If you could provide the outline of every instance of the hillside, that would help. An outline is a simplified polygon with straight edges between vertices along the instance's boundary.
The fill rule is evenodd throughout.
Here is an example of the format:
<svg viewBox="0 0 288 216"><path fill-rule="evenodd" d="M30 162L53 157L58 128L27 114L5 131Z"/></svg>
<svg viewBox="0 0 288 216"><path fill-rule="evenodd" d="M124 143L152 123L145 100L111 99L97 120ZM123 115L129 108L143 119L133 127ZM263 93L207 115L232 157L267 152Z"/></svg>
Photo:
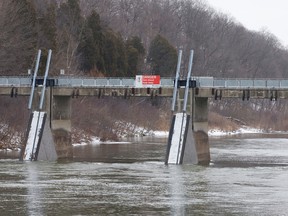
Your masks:
<svg viewBox="0 0 288 216"><path fill-rule="evenodd" d="M255 32L247 30L235 20L227 15L218 13L207 5L196 0L160 0L156 1L146 0L135 1L129 0L51 0L47 1L35 0L24 0L20 2L16 0L1 2L0 11L0 26L2 31L0 35L1 48L0 53L0 70L2 74L25 74L28 68L32 67L37 49L47 50L51 48L53 50L52 73L59 74L60 69L64 69L67 74L74 74L116 76L131 76L140 73L154 73L157 66L157 59L151 59L149 55L152 41L159 35L165 39L164 47L158 47L164 57L167 46L172 45L174 49L183 48L185 53L189 53L190 49L194 49L195 57L193 71L194 75L221 77L232 77L251 78L258 77L287 78L288 58L287 50L282 46L274 35L269 32ZM169 76L174 75L175 71L171 67L163 75ZM183 63L187 68L187 58ZM171 59L166 58L166 63Z"/></svg>
<svg viewBox="0 0 288 216"><path fill-rule="evenodd" d="M102 76L113 77L133 77L137 74L159 74L163 76L174 76L177 58L177 51L180 47L184 52L183 71L187 71L188 59L188 53L192 48L195 52L193 70L193 76L208 76L230 78L288 78L288 50L282 46L274 35L267 31L257 32L248 30L231 17L217 12L202 1L194 0L137 0L46 0L12 0L0 2L0 75L27 75L27 69L34 67L36 50L42 49L46 58L46 50L52 48L53 52L50 75L58 75L63 68L66 75ZM115 100L94 101L83 98L73 102L77 109L73 116L75 131L84 131L94 135L98 135L103 139L117 139L117 130L127 123L141 126L148 129L169 129L170 101L160 101L157 106L135 100L125 101L117 101L117 113L115 109ZM211 126L216 127L221 126L221 118L227 119L237 119L251 126L268 129L287 130L288 126L285 121L288 114L286 101L252 101L224 100L222 101L210 101L210 111L215 114L210 116ZM13 134L17 132L23 137L27 121L26 112L17 109L27 101L17 98L18 107L10 99L1 97L0 121L1 141L8 143L10 137L6 133ZM155 122L155 115L161 116L161 121ZM148 117L140 115L144 111L149 113ZM44 71L44 65L40 65L40 73ZM119 119L117 127L112 119ZM6 115L12 112L16 115ZM233 121L231 127L235 126Z"/></svg>

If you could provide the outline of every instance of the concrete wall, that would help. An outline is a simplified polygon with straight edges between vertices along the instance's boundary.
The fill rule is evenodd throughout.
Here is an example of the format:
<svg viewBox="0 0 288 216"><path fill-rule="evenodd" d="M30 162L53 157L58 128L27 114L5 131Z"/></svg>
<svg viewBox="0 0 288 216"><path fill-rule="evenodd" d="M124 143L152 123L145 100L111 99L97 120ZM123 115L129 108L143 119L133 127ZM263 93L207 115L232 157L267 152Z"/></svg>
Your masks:
<svg viewBox="0 0 288 216"><path fill-rule="evenodd" d="M51 125L52 132L54 140L56 147L58 158L68 158L73 157L73 153L71 135L71 104L72 100L70 96L53 96L52 99Z"/></svg>
<svg viewBox="0 0 288 216"><path fill-rule="evenodd" d="M197 96L194 100L193 118L192 122L193 136L198 157L198 164L209 164L210 160L210 152L208 134L208 98L199 98Z"/></svg>

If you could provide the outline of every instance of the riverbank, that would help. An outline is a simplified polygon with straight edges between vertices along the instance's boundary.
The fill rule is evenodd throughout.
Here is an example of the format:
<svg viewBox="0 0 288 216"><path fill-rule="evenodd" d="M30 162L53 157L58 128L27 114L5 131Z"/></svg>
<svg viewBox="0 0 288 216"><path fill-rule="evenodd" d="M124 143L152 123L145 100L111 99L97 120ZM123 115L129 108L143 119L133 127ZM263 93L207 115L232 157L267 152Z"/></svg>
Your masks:
<svg viewBox="0 0 288 216"><path fill-rule="evenodd" d="M231 136L245 134L287 134L287 132L283 131L274 131L270 130L270 131L260 129L249 127L243 127L233 130L227 130L216 128L210 129L208 132L208 136L211 137L218 137ZM121 142L122 139L127 138L127 134L123 133L121 137L118 138L120 139L114 140L103 140L99 137L91 135L88 134L83 131L79 135L75 136L75 134L73 135L72 144L74 146L78 146L91 144L112 143L117 143ZM154 136L155 137L164 137L164 138L169 136L169 131L158 131L146 130L140 127L139 128L135 130L134 137ZM20 149L19 145L18 145L13 144L9 145L5 144L7 145L0 145L0 151L20 151ZM129 136L131 137L131 135L129 132Z"/></svg>
<svg viewBox="0 0 288 216"><path fill-rule="evenodd" d="M208 132L208 136L211 137L218 137L231 136L245 134L287 134L287 132L275 131L267 131L255 128L247 127L243 127L236 130L230 130L214 129L210 129ZM81 140L83 141L73 143L73 146L85 145L90 144L94 144L109 143L122 142L120 141L116 141L110 140L106 141L102 141L99 137L92 136L88 138L90 139ZM164 137L168 137L169 135L169 131L150 131L141 135L145 136ZM139 135L135 136L139 138ZM140 131L143 132L143 130Z"/></svg>
<svg viewBox="0 0 288 216"><path fill-rule="evenodd" d="M213 129L209 130L208 133L209 136L217 137L218 136L227 136L231 135L246 134L257 134L266 133L268 132L260 129L259 129L247 127L243 127L236 130L228 131L230 130ZM269 133L273 133L272 131Z"/></svg>

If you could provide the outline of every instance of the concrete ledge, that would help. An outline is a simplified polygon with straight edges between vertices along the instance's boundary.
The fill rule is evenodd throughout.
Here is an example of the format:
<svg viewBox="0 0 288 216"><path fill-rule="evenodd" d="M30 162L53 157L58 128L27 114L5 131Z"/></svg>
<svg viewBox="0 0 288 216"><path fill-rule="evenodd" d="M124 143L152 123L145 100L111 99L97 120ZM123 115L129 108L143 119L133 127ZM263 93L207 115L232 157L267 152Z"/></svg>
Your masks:
<svg viewBox="0 0 288 216"><path fill-rule="evenodd" d="M57 151L58 158L69 158L73 157L73 150L72 145L71 132L63 129L58 129L56 130L52 130L52 132L56 148L56 153Z"/></svg>
<svg viewBox="0 0 288 216"><path fill-rule="evenodd" d="M71 120L52 120L51 124L52 130L64 130L68 132L71 132Z"/></svg>

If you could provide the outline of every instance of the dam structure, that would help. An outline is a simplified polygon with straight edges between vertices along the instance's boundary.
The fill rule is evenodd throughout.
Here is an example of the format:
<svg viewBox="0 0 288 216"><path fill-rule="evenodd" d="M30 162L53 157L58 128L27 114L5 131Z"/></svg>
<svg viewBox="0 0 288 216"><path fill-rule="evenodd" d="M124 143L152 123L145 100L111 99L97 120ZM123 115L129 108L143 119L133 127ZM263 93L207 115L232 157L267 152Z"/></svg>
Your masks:
<svg viewBox="0 0 288 216"><path fill-rule="evenodd" d="M149 97L152 101L162 97L170 97L172 102L171 112L172 118L165 160L165 164L209 164L210 158L208 131L208 99L219 100L223 98L236 98L240 100L261 99L275 100L282 99L288 99L288 80L282 79L237 79L193 76L193 54L191 50L188 71L186 77L180 77L180 68L182 52L179 52L176 77L161 77L153 75L143 75L136 77L81 77L60 75L56 76L49 76L48 70L44 77L35 75L36 65L33 75L21 76L0 76L0 96L10 96L12 101L21 96L29 97L30 120L27 129L27 134L23 149L30 145L29 155L22 150L22 160L54 160L62 158L68 158L73 156L71 138L72 100L82 96L94 97L98 99L105 97L119 97L126 99L133 97ZM138 80L142 81L140 86Z"/></svg>

